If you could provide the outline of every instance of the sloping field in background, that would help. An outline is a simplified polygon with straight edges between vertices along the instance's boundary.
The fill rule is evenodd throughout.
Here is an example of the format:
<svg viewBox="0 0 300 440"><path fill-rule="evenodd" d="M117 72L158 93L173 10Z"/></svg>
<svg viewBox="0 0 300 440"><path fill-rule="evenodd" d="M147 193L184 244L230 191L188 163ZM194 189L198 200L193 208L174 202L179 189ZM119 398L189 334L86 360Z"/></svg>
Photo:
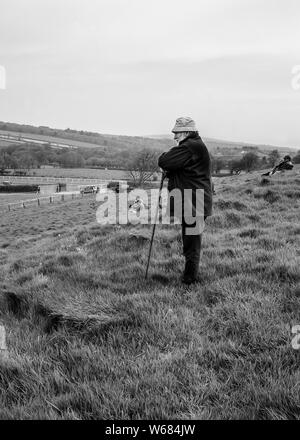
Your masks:
<svg viewBox="0 0 300 440"><path fill-rule="evenodd" d="M160 150L165 149L170 146L170 142L165 139L157 139L155 140L140 136L128 136L118 135L96 134L93 136L87 136L79 132L73 133L60 130L49 129L49 134L41 134L34 132L39 129L35 127L31 127L32 133L29 127L28 131L23 128L24 131L12 130L0 130L0 135L10 135L17 139L19 136L29 142L30 140L50 143L54 145L59 144L59 146L82 148L113 148L115 147L119 149L138 148L149 147ZM58 133L56 136L52 135L56 132Z"/></svg>
<svg viewBox="0 0 300 440"><path fill-rule="evenodd" d="M298 167L294 172L275 175L272 181L261 181L258 173L217 180L214 216L209 219L204 237L201 267L202 282L188 290L181 286L178 280L183 264L179 226L158 226L155 240L150 280L144 281L150 231L148 226L100 226L95 223L96 202L89 200L67 202L58 210L53 206L25 211L22 218L12 212L1 218L0 257L1 319L8 333L9 359L0 361L0 418L100 419L181 418L198 419L300 419L299 376L299 351L293 350L291 327L300 323L300 176Z"/></svg>
<svg viewBox="0 0 300 440"><path fill-rule="evenodd" d="M173 135L132 136L114 135L95 133L89 135L81 131L52 129L48 127L39 127L27 126L10 123L6 123L7 130L0 130L0 134L6 135L10 134L13 136L20 136L45 142L51 142L70 146L87 148L96 147L102 148L114 146L120 149L136 148L143 147L148 147L160 150L167 150L173 143ZM257 145L250 143L216 139L212 138L204 138L205 143L212 153L219 148L231 149L252 146L258 147L260 151L266 152L279 148L282 154L296 152L297 148L280 147L271 145ZM44 134L38 134L41 129ZM4 124L0 122L1 128Z"/></svg>
<svg viewBox="0 0 300 440"><path fill-rule="evenodd" d="M64 144L67 148L67 146L71 145L75 147L87 148L93 148L101 146L94 143L92 143L84 142L71 139L62 138L54 136L45 135L19 132L12 131L8 131L0 130L0 134L7 135L16 136L20 136L23 138L37 140L44 142L51 142L55 143Z"/></svg>
<svg viewBox="0 0 300 440"><path fill-rule="evenodd" d="M35 176L54 177L59 177L82 178L97 178L107 180L126 179L127 175L127 172L122 170L103 170L99 169L79 168L69 169L71 168L51 168L49 169L31 169L30 174Z"/></svg>

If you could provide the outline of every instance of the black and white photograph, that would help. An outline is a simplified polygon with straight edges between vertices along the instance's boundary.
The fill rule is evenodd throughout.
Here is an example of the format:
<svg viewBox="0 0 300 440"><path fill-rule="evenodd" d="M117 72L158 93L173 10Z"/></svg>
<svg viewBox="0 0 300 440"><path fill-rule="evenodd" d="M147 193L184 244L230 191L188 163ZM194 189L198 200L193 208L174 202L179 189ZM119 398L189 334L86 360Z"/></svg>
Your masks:
<svg viewBox="0 0 300 440"><path fill-rule="evenodd" d="M297 0L28 0L0 0L0 421L96 421L103 438L201 438L204 421L287 421L300 420L300 4Z"/></svg>

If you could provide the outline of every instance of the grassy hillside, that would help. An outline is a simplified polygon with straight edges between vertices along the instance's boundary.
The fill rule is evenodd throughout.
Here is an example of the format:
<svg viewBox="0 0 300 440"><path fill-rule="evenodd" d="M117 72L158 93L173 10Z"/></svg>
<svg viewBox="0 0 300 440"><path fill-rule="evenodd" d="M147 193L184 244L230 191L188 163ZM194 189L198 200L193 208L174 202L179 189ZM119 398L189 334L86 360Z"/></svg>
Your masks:
<svg viewBox="0 0 300 440"><path fill-rule="evenodd" d="M27 138L42 142L46 142L70 146L77 148L93 148L98 147L107 148L113 148L121 151L125 149L129 150L131 149L144 148L165 149L170 145L170 141L167 139L154 139L138 136L111 135L96 133L73 130L68 129L64 130L45 127L36 127L28 125L23 125L11 123L4 123L0 121L0 135L9 135L15 137Z"/></svg>
<svg viewBox="0 0 300 440"><path fill-rule="evenodd" d="M123 170L129 170L135 168L137 155L142 149L147 148L153 150L158 155L162 152L168 150L174 143L171 136L165 137L154 136L154 138L128 136L110 135L68 129L64 130L53 129L48 127L38 127L9 123L0 122L0 170L12 171L17 169L30 170L31 173L36 172L35 169L45 165L55 166L61 168L70 168L73 176L76 169L93 168ZM268 162L269 154L277 147L271 146L257 145L204 138L206 144L212 158L212 168L214 173L218 174L222 168L232 168L230 164L233 160L240 162L247 152L254 152L257 157L257 163L250 167L257 169L266 167L266 163L274 164L272 160ZM294 157L296 151L291 148L280 148L277 159L287 153ZM47 171L43 168L39 173L46 175L60 172L58 171ZM235 163L234 167L244 169L244 165L240 163ZM91 170L87 172L96 174Z"/></svg>
<svg viewBox="0 0 300 440"><path fill-rule="evenodd" d="M170 148L173 144L173 134L160 135L138 136L110 135L106 134L68 129L58 129L47 127L38 127L13 123L3 122L0 121L0 135L27 138L33 139L37 141L63 145L81 149L102 148L112 148L117 151L132 150L136 150L140 148L150 148L162 151ZM298 149L294 147L280 147L272 145L255 145L251 143L216 139L203 137L204 141L212 154L220 150L229 150L234 154L234 150L238 150L248 146L256 146L263 153L267 155L270 151L279 148L281 154L294 154ZM9 144L5 139L0 139L0 147Z"/></svg>
<svg viewBox="0 0 300 440"><path fill-rule="evenodd" d="M161 419L300 419L299 376L299 352L291 348L291 326L300 324L300 231L299 220L300 198L300 168L292 172L275 175L270 183L261 181L258 173L217 180L214 213L207 223L201 267L202 282L187 290L178 282L183 263L179 226L158 226L150 280L144 280L150 230L149 226L100 226L95 223L96 202L92 199L74 200L58 206L49 206L1 216L0 257L0 318L6 329L9 357L0 359L0 418L40 419Z"/></svg>

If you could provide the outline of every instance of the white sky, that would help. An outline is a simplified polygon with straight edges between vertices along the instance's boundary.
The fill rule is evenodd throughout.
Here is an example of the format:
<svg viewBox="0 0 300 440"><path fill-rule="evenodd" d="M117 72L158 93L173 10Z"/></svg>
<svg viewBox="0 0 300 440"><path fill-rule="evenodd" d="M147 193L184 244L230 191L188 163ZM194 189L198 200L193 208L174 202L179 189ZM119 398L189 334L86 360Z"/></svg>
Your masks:
<svg viewBox="0 0 300 440"><path fill-rule="evenodd" d="M139 135L169 133L177 116L192 116L196 121L201 135L232 140L295 146L300 148L299 118L300 114L300 90L292 90L292 67L300 64L300 0L50 0L1 0L0 19L0 64L6 68L6 90L0 90L0 120L55 127L93 130L105 133Z"/></svg>

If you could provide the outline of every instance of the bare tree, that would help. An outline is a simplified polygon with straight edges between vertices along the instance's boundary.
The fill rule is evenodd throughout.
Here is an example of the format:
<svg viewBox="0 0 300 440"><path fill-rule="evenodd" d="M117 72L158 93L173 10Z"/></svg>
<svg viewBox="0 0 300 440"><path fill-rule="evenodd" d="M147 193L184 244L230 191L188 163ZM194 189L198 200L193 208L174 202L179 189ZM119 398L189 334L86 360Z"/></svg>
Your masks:
<svg viewBox="0 0 300 440"><path fill-rule="evenodd" d="M130 171L128 171L128 177L133 180L135 186L143 186L146 182L150 181L153 176L159 170L158 163L158 158L160 153L154 150L148 149L143 149L138 153L130 165Z"/></svg>
<svg viewBox="0 0 300 440"><path fill-rule="evenodd" d="M252 152L249 152L245 154L241 160L241 168L246 171L249 172L254 169L258 166L259 158L256 154Z"/></svg>

